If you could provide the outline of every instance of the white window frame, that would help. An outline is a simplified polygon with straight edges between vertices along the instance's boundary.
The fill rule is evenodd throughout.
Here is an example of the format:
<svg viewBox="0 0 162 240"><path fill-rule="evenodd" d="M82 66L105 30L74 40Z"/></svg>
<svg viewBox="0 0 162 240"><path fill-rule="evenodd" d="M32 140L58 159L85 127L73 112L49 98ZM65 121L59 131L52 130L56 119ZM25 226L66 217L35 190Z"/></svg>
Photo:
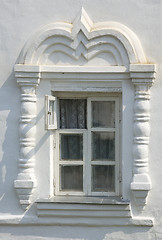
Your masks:
<svg viewBox="0 0 162 240"><path fill-rule="evenodd" d="M120 112L119 101L119 97L112 97L106 96L108 97L94 97L88 98L88 111L87 109L88 117L88 122L87 120L88 126L88 146L91 146L91 133L94 132L102 131L106 132L110 132L114 131L115 133L115 161L109 162L111 161L104 162L104 165L115 165L115 192L103 193L102 194L99 192L91 193L92 196L99 196L97 195L104 196L119 196L119 170L120 172L119 165L120 160L119 157L119 148L120 150L119 139L120 139L119 132L120 125L119 124L119 116ZM93 101L115 101L115 128L92 128L91 125L91 102ZM91 166L100 164L99 162L95 161L91 161ZM91 149L87 152L90 154L89 159L91 159L91 153L92 153Z"/></svg>
<svg viewBox="0 0 162 240"><path fill-rule="evenodd" d="M119 95L117 96L111 96L108 95L103 97L99 96L91 97L86 97L87 101L87 129L59 129L55 129L54 134L54 195L59 195L63 196L67 195L74 196L78 195L81 196L120 196L120 177L121 173L120 164L120 124L120 116L119 118L120 112L120 99ZM91 133L94 132L115 132L115 161L102 161L102 163L97 161L91 161ZM91 101L115 101L115 128L91 128ZM115 192L91 192L91 167L95 165L100 165L98 164L105 165L115 165ZM68 161L64 162L59 160L60 156L60 134L75 134L83 134L83 161L72 161L68 162ZM60 165L68 165L72 166L79 165L83 165L83 192L77 191L60 191L59 188L60 180L61 182L59 171L60 173ZM69 97L60 97L60 99L74 99L73 94ZM59 102L58 100L57 109L57 114L59 117ZM58 121L58 127L59 125L59 119ZM82 98L85 99L84 95ZM65 95L66 96L66 92Z"/></svg>
<svg viewBox="0 0 162 240"><path fill-rule="evenodd" d="M58 123L57 118L58 118L57 115L57 98L53 96L49 95L45 95L45 129L48 130L52 130L57 129L57 121ZM52 103L53 109L51 109L50 102Z"/></svg>
<svg viewBox="0 0 162 240"><path fill-rule="evenodd" d="M59 165L65 165L70 166L83 165L83 173L84 175L85 167L85 160L86 162L85 156L87 151L86 148L86 130L82 129L64 129L61 129L57 130L55 135L56 145L56 151L54 155L54 184L54 195L67 195L65 196L69 195L73 196L77 195L84 196L85 186L83 180L83 192L79 191L61 191L59 190L60 176L59 171L60 173ZM60 134L82 134L83 136L83 161L69 161L71 162L65 161L59 161L60 155L60 146L59 148L60 142ZM58 163L61 162L61 164Z"/></svg>

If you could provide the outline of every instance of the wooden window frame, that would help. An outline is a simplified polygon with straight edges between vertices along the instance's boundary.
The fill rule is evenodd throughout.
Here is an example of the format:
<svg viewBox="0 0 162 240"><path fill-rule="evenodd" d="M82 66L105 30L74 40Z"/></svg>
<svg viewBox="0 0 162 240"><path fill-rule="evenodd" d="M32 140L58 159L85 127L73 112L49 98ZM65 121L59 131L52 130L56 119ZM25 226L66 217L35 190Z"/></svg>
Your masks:
<svg viewBox="0 0 162 240"><path fill-rule="evenodd" d="M120 178L121 174L120 163L120 138L120 96L110 96L108 95L103 97L103 96L87 97L87 129L58 129L54 129L54 187L54 195L67 196L67 195L74 196L94 196L92 197L99 196L119 196L121 191L120 190L120 184L121 180ZM95 161L91 161L91 132L115 132L115 161L106 161L102 162ZM91 128L91 101L115 101L115 128ZM95 165L115 165L115 192L91 192L91 167ZM60 134L83 134L83 161L60 161ZM83 191L60 191L59 188L60 178L59 169L61 165L66 165L70 166L83 165ZM57 115L59 116L59 100L57 102ZM65 99L74 99L73 94ZM59 118L57 116L57 126L59 126ZM63 100L63 97L59 98ZM86 98L84 96L81 98Z"/></svg>
<svg viewBox="0 0 162 240"><path fill-rule="evenodd" d="M46 95L45 98L45 129L48 130L52 130L57 129L57 121L58 123L57 118L58 118L57 115L57 98L53 96L49 95ZM53 111L51 111L52 109L50 109L50 101L53 104Z"/></svg>

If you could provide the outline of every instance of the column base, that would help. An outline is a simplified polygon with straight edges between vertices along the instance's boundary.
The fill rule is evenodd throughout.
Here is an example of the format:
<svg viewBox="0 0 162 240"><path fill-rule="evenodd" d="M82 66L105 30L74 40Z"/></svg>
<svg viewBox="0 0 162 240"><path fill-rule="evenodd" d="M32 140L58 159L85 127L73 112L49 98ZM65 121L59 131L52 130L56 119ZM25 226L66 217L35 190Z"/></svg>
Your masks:
<svg viewBox="0 0 162 240"><path fill-rule="evenodd" d="M133 178L133 180L131 184L131 188L134 198L136 206L137 206L143 209L145 206L147 202L147 197L149 192L151 188L151 182L148 175L146 174L135 174Z"/></svg>
<svg viewBox="0 0 162 240"><path fill-rule="evenodd" d="M30 204L31 204L31 200L30 199L32 195L33 191L35 187L35 181L33 180L15 180L14 182L14 186L16 190L18 196L20 200L19 201L21 205L24 210L27 210Z"/></svg>

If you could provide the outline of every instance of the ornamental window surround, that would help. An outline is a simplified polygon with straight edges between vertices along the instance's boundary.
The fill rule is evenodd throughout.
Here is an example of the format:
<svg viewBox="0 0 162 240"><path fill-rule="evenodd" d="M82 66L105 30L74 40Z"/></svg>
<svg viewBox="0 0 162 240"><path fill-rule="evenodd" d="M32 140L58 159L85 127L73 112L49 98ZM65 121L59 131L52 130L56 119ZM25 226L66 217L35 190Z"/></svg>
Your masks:
<svg viewBox="0 0 162 240"><path fill-rule="evenodd" d="M54 105L58 106L58 102L66 95L80 94L82 99L86 96L88 102L97 99L102 98L109 103L110 98L115 99L120 98L122 121L120 130L121 136L120 142L115 147L118 145L121 150L116 154L121 156L115 165L121 164L117 171L123 175L118 177L118 179L122 178L122 183L118 183L116 188L120 188L115 195L122 196L123 200L115 200L111 206L115 210L118 204L124 212L123 206L130 206L126 199L131 200L134 195L135 205L143 207L146 204L147 196L151 188L151 182L148 168L150 123L149 125L150 113L150 90L155 78L155 64L148 64L138 38L131 30L120 24L112 22L97 23L93 23L83 8L81 12L77 17L72 24L64 23L56 23L48 25L43 28L31 39L27 43L23 50L18 63L15 66L15 75L21 90L20 142L19 172L14 184L16 190L22 206L26 210L40 195L35 193L39 184L36 178L35 169L37 142L38 130L46 132L43 125L37 121L38 117L37 110L41 111L48 108L48 100L55 100ZM47 160L50 167L49 176L49 195L52 196L56 192L60 194L60 184L53 192L53 179L54 173L53 168L53 164L55 140L60 141L56 136L58 134L65 134L66 130L61 130L62 133L57 130L60 125L55 114L50 116L54 116L54 122L49 122L48 114L43 114L42 119L46 118L46 128L48 128L49 144L49 152ZM54 223L55 215L50 210L55 208L60 201L65 202L65 208L68 201L79 204L86 207L83 203L100 203L100 199L96 198L92 200L74 198L69 200L55 198L37 201L38 216L48 216L52 214ZM128 219L124 220L122 224L132 224L133 216L128 214ZM145 221L145 218L143 224L149 226L153 224L152 220ZM45 95L51 96L46 98L47 106L42 106ZM102 198L102 202L109 205L111 200ZM57 165L61 167L61 158L58 156ZM83 136L84 134L81 130L76 133ZM87 125L91 122L89 114ZM88 191L94 187L92 183ZM93 132L90 126L88 132ZM119 132L118 124L115 129ZM116 224L120 226L118 218ZM74 134L71 129L69 134ZM128 149L127 144L132 147ZM143 219L140 218L139 225ZM117 107L118 111L120 111L120 107ZM58 131L54 135L53 131ZM73 225L75 220L71 220ZM37 102L37 93L39 102ZM108 129L104 131L108 133ZM89 103L89 108L92 108ZM94 212L99 210L94 209Z"/></svg>

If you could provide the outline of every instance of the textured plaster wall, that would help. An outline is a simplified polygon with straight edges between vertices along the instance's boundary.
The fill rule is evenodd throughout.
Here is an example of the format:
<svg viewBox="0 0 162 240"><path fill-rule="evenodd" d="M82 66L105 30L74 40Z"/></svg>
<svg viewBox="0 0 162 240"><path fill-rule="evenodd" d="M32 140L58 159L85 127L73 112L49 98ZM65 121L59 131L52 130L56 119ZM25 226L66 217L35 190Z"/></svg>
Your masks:
<svg viewBox="0 0 162 240"><path fill-rule="evenodd" d="M1 218L10 215L19 215L24 213L18 202L17 196L13 187L13 183L17 175L17 163L19 152L18 125L20 112L19 108L20 104L20 91L17 85L14 77L13 68L16 62L20 52L28 38L42 26L52 22L59 21L72 22L82 7L86 10L90 17L94 22L109 21L117 21L129 27L137 35L140 40L149 63L156 63L157 67L157 73L155 85L151 89L151 123L150 150L150 173L153 187L149 195L147 207L144 213L155 218L155 223L153 228L127 227L129 228L89 228L52 227L10 226L0 226L0 239L45 239L65 239L92 240L111 239L115 240L122 239L145 239L158 240L162 239L162 186L161 182L162 176L162 166L161 162L162 156L162 150L161 146L162 140L162 103L161 99L162 85L162 56L161 52L162 46L162 0L115 0L61 0L45 0L26 1L20 0L1 0L0 5L0 212ZM34 210L29 214L35 214ZM47 141L46 136L44 141ZM42 170L44 165L41 165Z"/></svg>

